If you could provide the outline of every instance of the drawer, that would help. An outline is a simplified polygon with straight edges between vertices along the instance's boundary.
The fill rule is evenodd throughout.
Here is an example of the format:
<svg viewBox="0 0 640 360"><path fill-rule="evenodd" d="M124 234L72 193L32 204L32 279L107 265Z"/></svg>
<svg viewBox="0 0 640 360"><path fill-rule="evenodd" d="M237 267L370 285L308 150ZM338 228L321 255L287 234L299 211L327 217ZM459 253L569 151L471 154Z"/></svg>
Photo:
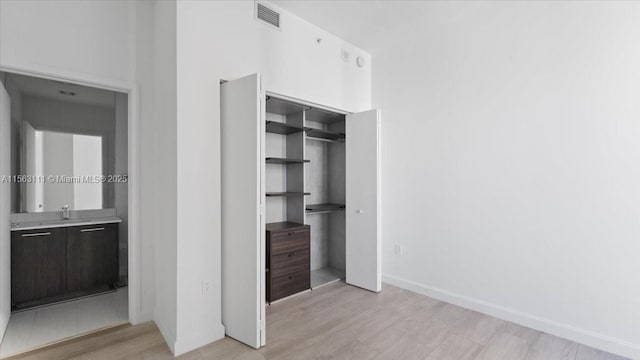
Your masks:
<svg viewBox="0 0 640 360"><path fill-rule="evenodd" d="M271 297L270 301L274 301L281 298L306 290L310 288L310 271L303 271L297 273L273 278L271 286Z"/></svg>
<svg viewBox="0 0 640 360"><path fill-rule="evenodd" d="M285 232L271 233L270 238L270 246L272 255L280 254L301 249L308 248L309 246L309 232L308 228L303 230Z"/></svg>
<svg viewBox="0 0 640 360"><path fill-rule="evenodd" d="M310 266L309 259L309 247L290 251L276 255L273 255L271 259L270 270L272 276L277 277L291 274L303 271L308 271Z"/></svg>

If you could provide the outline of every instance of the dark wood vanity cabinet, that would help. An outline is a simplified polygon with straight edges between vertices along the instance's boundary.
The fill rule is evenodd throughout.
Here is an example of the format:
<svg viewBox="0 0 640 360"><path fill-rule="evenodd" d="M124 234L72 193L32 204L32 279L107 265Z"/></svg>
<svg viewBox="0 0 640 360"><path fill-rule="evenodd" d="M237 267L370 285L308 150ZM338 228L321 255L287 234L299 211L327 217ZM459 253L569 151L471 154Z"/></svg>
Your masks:
<svg viewBox="0 0 640 360"><path fill-rule="evenodd" d="M52 228L32 230L13 231L11 241L11 305L13 310L17 310L101 292L113 287L118 279L118 224L101 224L97 225Z"/></svg>
<svg viewBox="0 0 640 360"><path fill-rule="evenodd" d="M65 229L56 228L52 229L43 229L12 232L11 253L11 289L12 307L16 304L29 304L39 299L52 298L62 295L66 291L65 274Z"/></svg>
<svg viewBox="0 0 640 360"><path fill-rule="evenodd" d="M66 263L67 291L79 291L95 289L116 283L118 279L118 255L117 224L103 224L79 227L71 227L67 229Z"/></svg>
<svg viewBox="0 0 640 360"><path fill-rule="evenodd" d="M310 288L310 227L307 225L288 222L266 224L267 286L267 301L274 301Z"/></svg>

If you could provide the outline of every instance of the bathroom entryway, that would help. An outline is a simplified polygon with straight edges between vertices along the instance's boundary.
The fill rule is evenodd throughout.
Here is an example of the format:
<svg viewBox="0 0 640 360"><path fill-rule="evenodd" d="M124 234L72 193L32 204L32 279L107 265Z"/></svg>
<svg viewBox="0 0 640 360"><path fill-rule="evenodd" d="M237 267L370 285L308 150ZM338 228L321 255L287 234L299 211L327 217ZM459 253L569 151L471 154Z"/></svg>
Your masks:
<svg viewBox="0 0 640 360"><path fill-rule="evenodd" d="M2 150L6 157L1 163L10 165L2 177L2 182L9 185L9 194L3 196L3 205L8 205L10 228L1 239L3 250L0 256L0 311L3 323L0 332L0 358L15 355L71 338L129 322L128 256L129 242L129 153L128 146L129 128L128 97L125 93L8 72L0 72L0 79L3 89L3 110L2 124L10 135L9 150Z"/></svg>

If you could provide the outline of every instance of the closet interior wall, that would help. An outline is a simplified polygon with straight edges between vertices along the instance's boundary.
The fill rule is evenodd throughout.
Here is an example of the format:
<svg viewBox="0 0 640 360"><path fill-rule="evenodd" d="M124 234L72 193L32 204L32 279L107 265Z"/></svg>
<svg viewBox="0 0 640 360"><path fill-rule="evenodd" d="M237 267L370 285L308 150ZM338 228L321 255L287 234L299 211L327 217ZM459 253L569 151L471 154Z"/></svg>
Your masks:
<svg viewBox="0 0 640 360"><path fill-rule="evenodd" d="M307 136L305 157L310 160L305 175L305 190L311 194L307 198L307 204L345 204L345 143L341 140L324 140ZM311 252L312 288L322 282L327 276L344 279L345 271L345 213L341 210L328 212L306 213L306 223L311 226ZM344 133L344 118L333 114L323 114L318 111L311 110L306 112L305 121L306 127ZM325 275L318 271L324 269Z"/></svg>

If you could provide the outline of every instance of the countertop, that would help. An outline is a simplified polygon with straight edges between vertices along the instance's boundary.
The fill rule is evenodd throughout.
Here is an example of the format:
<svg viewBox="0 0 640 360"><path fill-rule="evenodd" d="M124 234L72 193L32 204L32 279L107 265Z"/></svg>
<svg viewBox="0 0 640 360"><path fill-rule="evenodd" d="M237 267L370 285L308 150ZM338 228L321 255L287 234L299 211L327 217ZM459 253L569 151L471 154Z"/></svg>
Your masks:
<svg viewBox="0 0 640 360"><path fill-rule="evenodd" d="M94 225L112 223L119 223L123 221L120 218L113 216L107 217L98 217L91 219L80 219L58 220L45 220L11 223L11 231L33 230L36 229L53 228L78 226Z"/></svg>

